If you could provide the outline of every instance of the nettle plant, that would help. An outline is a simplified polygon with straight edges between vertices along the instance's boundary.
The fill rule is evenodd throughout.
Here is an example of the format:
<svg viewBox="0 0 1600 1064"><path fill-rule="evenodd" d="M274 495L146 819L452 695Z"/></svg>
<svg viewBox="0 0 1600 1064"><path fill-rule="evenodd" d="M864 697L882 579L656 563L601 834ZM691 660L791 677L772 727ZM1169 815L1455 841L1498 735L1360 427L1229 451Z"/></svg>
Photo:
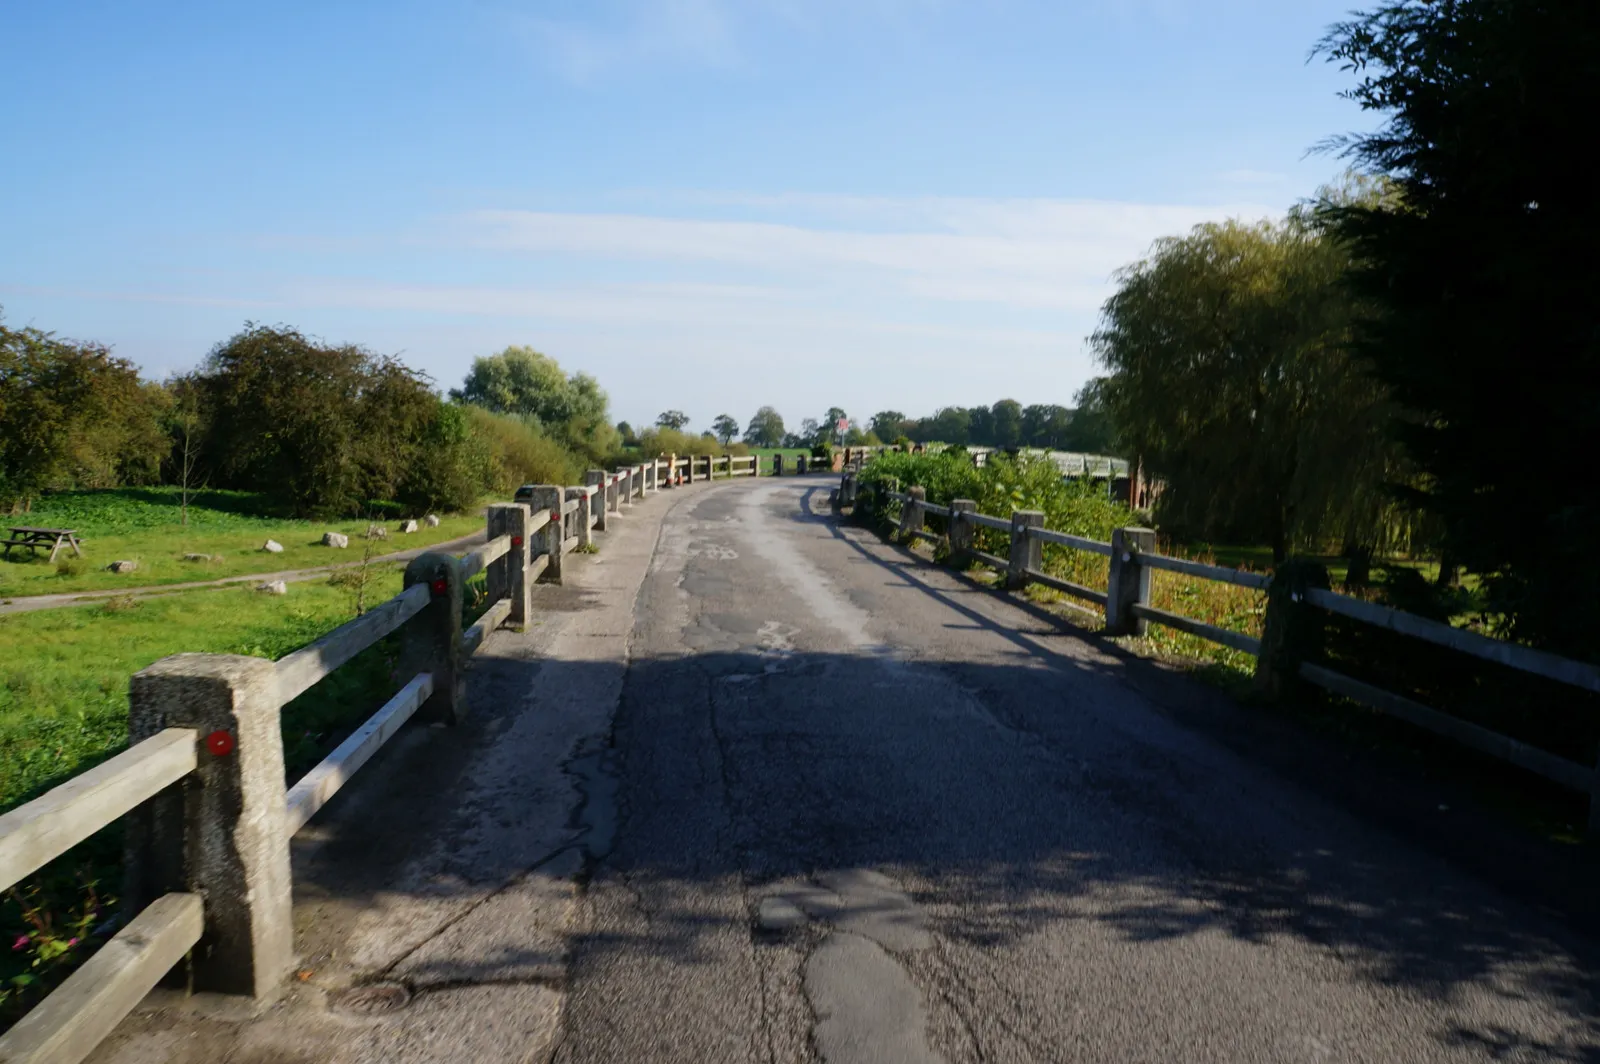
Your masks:
<svg viewBox="0 0 1600 1064"><path fill-rule="evenodd" d="M82 886L71 905L62 909L51 908L50 896L68 896L48 890L38 881L7 891L8 908L17 922L7 919L10 942L0 969L5 974L0 983L0 1023L6 1023L20 1015L38 995L59 982L62 975L82 962L101 938L115 928L107 914L114 899L101 897L96 881L84 874Z"/></svg>

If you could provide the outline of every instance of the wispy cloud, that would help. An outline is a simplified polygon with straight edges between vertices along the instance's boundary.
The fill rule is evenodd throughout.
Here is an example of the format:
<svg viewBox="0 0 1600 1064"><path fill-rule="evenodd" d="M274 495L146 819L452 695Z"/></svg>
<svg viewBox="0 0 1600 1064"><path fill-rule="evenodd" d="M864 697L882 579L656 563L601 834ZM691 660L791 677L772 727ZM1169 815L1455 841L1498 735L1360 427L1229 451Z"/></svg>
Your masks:
<svg viewBox="0 0 1600 1064"><path fill-rule="evenodd" d="M916 25L918 16L949 5L949 0L598 0L582 6L582 15L565 18L515 13L508 16L510 27L526 41L536 56L569 80L583 85L619 71L634 72L657 65L737 68L749 66L764 31L815 33L837 29L839 21L868 21L906 30Z"/></svg>
<svg viewBox="0 0 1600 1064"><path fill-rule="evenodd" d="M1263 186L1286 184L1290 179L1289 175L1279 172L1250 169L1235 169L1219 173L1218 178L1225 183L1236 185Z"/></svg>
<svg viewBox="0 0 1600 1064"><path fill-rule="evenodd" d="M774 210L797 208L834 217L834 225L750 220L735 221L633 214L589 214L487 209L463 215L452 227L454 238L475 249L540 256L576 256L633 262L670 264L679 269L727 268L759 271L770 284L805 290L868 286L912 297L1039 308L1092 309L1105 299L1113 271L1142 255L1155 239L1224 216L1262 217L1274 211L1262 205L1170 206L1088 201L948 199L890 200L846 197L744 198L744 204Z"/></svg>

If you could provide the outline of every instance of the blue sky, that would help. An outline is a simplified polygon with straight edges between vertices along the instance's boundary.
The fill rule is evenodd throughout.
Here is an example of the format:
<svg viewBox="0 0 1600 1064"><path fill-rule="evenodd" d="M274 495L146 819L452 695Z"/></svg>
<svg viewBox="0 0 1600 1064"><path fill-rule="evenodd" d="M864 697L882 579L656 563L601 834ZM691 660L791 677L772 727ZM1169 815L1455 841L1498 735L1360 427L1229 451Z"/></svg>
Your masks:
<svg viewBox="0 0 1600 1064"><path fill-rule="evenodd" d="M0 302L8 322L108 343L154 378L188 369L247 320L290 324L324 338L397 354L445 387L457 384L474 356L526 343L602 380L618 417L641 423L674 406L704 429L722 411L743 420L769 402L793 425L836 404L863 418L887 406L913 414L1000 399L1065 403L1095 368L1086 344L1116 268L1138 258L1155 238L1212 218L1277 214L1339 173L1340 160L1308 152L1327 136L1372 124L1337 94L1349 77L1307 53L1350 3L1318 0L685 0L427 4L281 1L273 4L0 4L0 108L9 159L0 172Z"/></svg>

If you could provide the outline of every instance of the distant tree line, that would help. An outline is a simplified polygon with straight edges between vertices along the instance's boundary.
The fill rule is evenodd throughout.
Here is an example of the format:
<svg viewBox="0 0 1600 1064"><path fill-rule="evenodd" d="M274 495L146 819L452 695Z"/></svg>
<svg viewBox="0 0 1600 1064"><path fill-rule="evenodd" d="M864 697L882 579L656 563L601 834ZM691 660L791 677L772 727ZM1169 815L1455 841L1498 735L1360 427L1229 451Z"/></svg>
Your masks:
<svg viewBox="0 0 1600 1064"><path fill-rule="evenodd" d="M357 345L328 345L288 327L251 325L213 349L195 371L158 383L140 381L135 367L100 345L71 342L36 329L11 330L0 320L0 506L17 513L45 490L167 483L258 491L283 514L325 517L398 507L411 511L465 508L487 493L507 493L525 480L577 483L583 470L613 454L619 442L602 389L585 374L566 375L554 360L522 346L476 360L462 387L443 398L426 375Z"/></svg>
<svg viewBox="0 0 1600 1064"><path fill-rule="evenodd" d="M850 417L842 407L832 407L820 418L806 418L791 432L774 406L762 406L741 431L737 419L726 413L717 416L702 437L728 449L737 437L748 447L809 449L830 446L880 445L901 440L944 443L955 446L1030 447L1100 453L1111 444L1110 424L1103 397L1103 381L1096 380L1079 390L1076 408L1053 405L1024 405L1006 398L989 407L946 407L927 417L913 419L895 410L880 411L864 422ZM655 429L683 433L691 420L682 411L668 410L657 416ZM625 421L617 426L625 444L636 445L641 438Z"/></svg>

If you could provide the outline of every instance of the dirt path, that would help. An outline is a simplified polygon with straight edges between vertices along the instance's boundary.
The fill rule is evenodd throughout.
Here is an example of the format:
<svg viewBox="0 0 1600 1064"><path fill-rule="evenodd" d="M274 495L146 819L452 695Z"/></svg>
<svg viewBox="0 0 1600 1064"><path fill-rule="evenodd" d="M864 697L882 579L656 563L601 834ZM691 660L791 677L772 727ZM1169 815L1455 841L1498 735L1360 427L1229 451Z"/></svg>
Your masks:
<svg viewBox="0 0 1600 1064"><path fill-rule="evenodd" d="M138 598L150 598L192 590L219 587L237 583L278 581L293 582L309 580L336 570L359 567L363 562L357 561L302 569L237 575L213 580L188 582L124 589L114 589L10 598L0 604L0 616L17 613L82 605L117 596L129 595ZM485 541L485 533L480 531L449 541L413 548L367 559L367 564L374 564L406 561L428 551L453 551Z"/></svg>

